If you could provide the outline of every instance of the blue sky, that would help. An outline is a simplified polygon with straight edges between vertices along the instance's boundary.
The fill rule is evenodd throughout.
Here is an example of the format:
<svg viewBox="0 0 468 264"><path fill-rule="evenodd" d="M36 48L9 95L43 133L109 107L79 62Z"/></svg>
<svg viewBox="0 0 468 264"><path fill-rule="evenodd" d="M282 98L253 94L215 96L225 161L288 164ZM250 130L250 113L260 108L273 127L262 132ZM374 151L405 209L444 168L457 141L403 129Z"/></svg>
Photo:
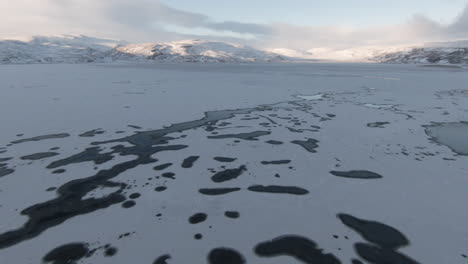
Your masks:
<svg viewBox="0 0 468 264"><path fill-rule="evenodd" d="M322 26L329 25L346 25L362 27L373 25L385 25L401 23L409 19L415 14L423 14L440 23L451 23L468 2L464 0L325 0L290 0L286 1L272 0L242 0L230 1L208 0L163 0L162 2L175 8L190 12L205 14L218 21L230 20L255 23L288 23L298 25Z"/></svg>

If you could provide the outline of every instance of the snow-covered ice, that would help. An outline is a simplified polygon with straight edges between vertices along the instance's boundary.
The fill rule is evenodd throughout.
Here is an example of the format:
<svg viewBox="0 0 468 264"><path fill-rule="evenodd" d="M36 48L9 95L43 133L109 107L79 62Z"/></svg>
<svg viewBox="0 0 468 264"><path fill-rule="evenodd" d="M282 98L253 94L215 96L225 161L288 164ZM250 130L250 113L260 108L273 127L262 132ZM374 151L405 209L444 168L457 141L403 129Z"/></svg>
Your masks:
<svg viewBox="0 0 468 264"><path fill-rule="evenodd" d="M464 263L468 254L468 213L466 209L467 159L464 144L453 146L465 138L468 98L466 69L424 68L411 65L343 64L126 64L0 65L0 117L0 264L34 263L135 263L226 263L225 258L238 262L274 264L287 263L367 263ZM390 76L398 81L364 76Z"/></svg>

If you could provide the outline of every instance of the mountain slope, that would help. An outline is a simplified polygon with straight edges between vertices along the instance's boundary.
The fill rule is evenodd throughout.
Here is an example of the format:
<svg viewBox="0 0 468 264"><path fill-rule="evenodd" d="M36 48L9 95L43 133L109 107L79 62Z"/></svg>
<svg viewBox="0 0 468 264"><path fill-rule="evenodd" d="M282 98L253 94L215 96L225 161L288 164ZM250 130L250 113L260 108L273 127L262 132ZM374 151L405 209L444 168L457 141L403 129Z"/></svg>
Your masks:
<svg viewBox="0 0 468 264"><path fill-rule="evenodd" d="M468 41L455 41L453 42L429 43L422 47L413 48L402 51L386 53L381 54L372 58L370 60L383 63L410 63L449 64L468 64Z"/></svg>
<svg viewBox="0 0 468 264"><path fill-rule="evenodd" d="M190 40L166 43L127 44L123 42L79 36L47 37L38 36L26 41L18 40L6 40L0 41L0 64L34 63L78 63L127 61L150 62L221 62L261 62L282 61L287 58L271 52L257 50L249 47L227 43L196 40Z"/></svg>

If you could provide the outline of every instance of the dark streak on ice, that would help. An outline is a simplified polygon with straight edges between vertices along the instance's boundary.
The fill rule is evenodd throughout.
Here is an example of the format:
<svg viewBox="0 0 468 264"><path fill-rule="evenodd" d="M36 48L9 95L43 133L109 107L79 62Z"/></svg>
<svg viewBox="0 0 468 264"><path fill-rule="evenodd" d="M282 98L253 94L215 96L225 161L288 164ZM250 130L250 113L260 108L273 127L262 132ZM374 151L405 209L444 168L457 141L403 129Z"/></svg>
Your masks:
<svg viewBox="0 0 468 264"><path fill-rule="evenodd" d="M212 181L218 183L229 181L234 179L240 176L243 172L247 170L246 166L243 165L238 168L232 169L227 169L223 171L221 171L212 176Z"/></svg>
<svg viewBox="0 0 468 264"><path fill-rule="evenodd" d="M154 167L153 169L157 171L160 171L165 169L173 165L172 163L164 163L166 164L162 164Z"/></svg>
<svg viewBox="0 0 468 264"><path fill-rule="evenodd" d="M258 137L268 135L272 133L268 131L256 131L248 133L230 134L214 136L208 136L208 138L213 139L218 139L235 138L250 141L257 141L258 139Z"/></svg>
<svg viewBox="0 0 468 264"><path fill-rule="evenodd" d="M31 138L29 138L13 141L10 143L14 144L18 144L28 142L36 141L40 141L44 140L51 139L65 138L70 136L70 134L66 133L63 133L59 134L54 134L39 136Z"/></svg>
<svg viewBox="0 0 468 264"><path fill-rule="evenodd" d="M40 152L42 153L37 153L20 157L20 159L25 160L38 160L47 158L59 155L59 153L53 152Z"/></svg>
<svg viewBox="0 0 468 264"><path fill-rule="evenodd" d="M308 264L341 264L340 260L332 254L323 253L323 250L318 248L315 242L303 237L297 236L284 236L273 239L273 240L260 243L256 246L254 250L256 254L262 257L290 256Z"/></svg>
<svg viewBox="0 0 468 264"><path fill-rule="evenodd" d="M235 161L236 159L237 158L221 157L214 157L214 161L215 160L219 162L229 163Z"/></svg>
<svg viewBox="0 0 468 264"><path fill-rule="evenodd" d="M288 164L292 161L290 160L279 160L275 161L262 161L261 164L266 165L277 165Z"/></svg>
<svg viewBox="0 0 468 264"><path fill-rule="evenodd" d="M354 170L352 171L330 171L331 174L338 177L348 178L359 179L379 179L384 177L374 172L363 170Z"/></svg>
<svg viewBox="0 0 468 264"><path fill-rule="evenodd" d="M283 194L304 195L308 194L309 192L303 188L290 186L277 186L273 185L269 186L255 185L248 188L249 191L266 193Z"/></svg>
<svg viewBox="0 0 468 264"><path fill-rule="evenodd" d="M279 145L283 144L283 142L274 140L269 140L265 142L272 145Z"/></svg>
<svg viewBox="0 0 468 264"><path fill-rule="evenodd" d="M199 190L200 193L206 195L214 196L227 194L229 193L236 192L241 190L241 188L204 188Z"/></svg>
<svg viewBox="0 0 468 264"><path fill-rule="evenodd" d="M8 164L0 163L0 177L2 177L13 173L14 171L15 170L6 167L7 165Z"/></svg>

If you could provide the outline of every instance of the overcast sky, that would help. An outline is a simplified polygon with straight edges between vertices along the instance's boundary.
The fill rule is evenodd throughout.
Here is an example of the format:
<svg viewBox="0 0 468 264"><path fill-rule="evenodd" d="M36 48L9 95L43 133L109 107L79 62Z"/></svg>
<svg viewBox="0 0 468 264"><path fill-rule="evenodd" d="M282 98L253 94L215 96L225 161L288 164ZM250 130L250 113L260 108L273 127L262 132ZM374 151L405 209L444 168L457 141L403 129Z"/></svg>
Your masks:
<svg viewBox="0 0 468 264"><path fill-rule="evenodd" d="M432 41L439 41L459 39L468 39L468 15L467 0L332 0L323 1L303 0L274 1L270 0L239 0L233 1L205 0L19 0L0 0L0 38L37 35L66 34L81 34L127 40L133 42L167 41L190 38L202 38L214 40L226 40L263 47L274 47L304 49L323 47L350 47L368 45L398 45L417 44Z"/></svg>

